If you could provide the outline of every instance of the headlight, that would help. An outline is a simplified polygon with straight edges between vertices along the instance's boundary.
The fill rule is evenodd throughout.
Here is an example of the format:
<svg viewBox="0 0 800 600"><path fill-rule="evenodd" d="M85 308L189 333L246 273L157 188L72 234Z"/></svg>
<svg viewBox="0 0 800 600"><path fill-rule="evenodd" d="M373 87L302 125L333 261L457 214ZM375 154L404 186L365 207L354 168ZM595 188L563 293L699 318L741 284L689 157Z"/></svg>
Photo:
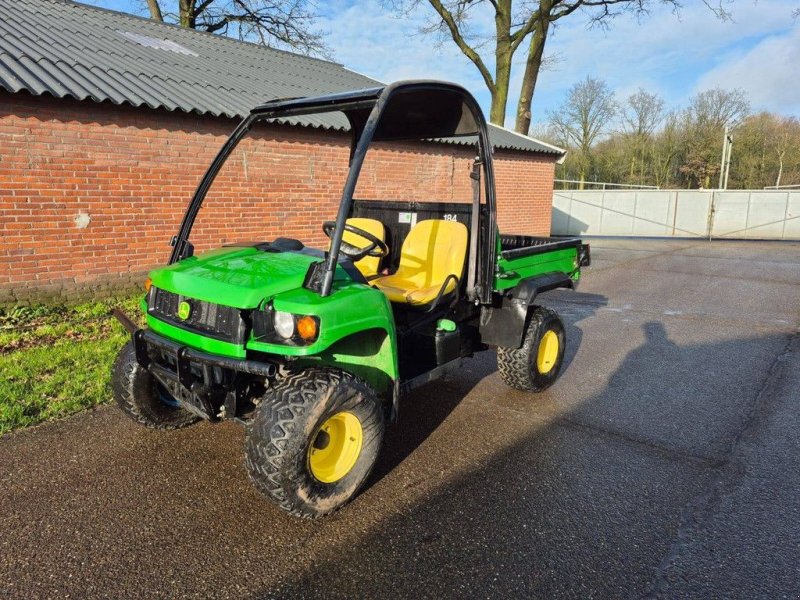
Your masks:
<svg viewBox="0 0 800 600"><path fill-rule="evenodd" d="M290 339L294 334L295 325L294 316L290 313L282 311L275 311L273 319L273 326L276 333L284 339Z"/></svg>

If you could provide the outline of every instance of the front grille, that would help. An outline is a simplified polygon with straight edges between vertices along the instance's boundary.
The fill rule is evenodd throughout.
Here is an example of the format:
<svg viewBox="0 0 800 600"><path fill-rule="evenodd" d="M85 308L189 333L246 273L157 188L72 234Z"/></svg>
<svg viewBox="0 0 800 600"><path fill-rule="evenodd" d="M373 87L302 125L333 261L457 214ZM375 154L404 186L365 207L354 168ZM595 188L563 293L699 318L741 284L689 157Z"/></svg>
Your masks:
<svg viewBox="0 0 800 600"><path fill-rule="evenodd" d="M245 329L240 309L198 300L153 287L151 291L149 303L149 313L158 319L187 330L217 339L234 343L242 343L244 339ZM182 302L188 303L190 309L188 317L182 319L179 315L179 310Z"/></svg>

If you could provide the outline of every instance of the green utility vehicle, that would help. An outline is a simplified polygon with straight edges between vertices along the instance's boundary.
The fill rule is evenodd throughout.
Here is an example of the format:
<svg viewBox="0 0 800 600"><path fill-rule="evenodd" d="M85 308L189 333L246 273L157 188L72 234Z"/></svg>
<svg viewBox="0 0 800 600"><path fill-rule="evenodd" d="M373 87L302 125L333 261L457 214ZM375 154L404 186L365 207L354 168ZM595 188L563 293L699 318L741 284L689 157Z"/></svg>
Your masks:
<svg viewBox="0 0 800 600"><path fill-rule="evenodd" d="M557 288L575 288L583 265L589 265L589 248L576 239L556 239L500 234L497 230L492 152L484 117L474 98L458 85L429 81L414 81L320 97L276 100L255 108L232 133L199 185L175 237L169 265L151 272L142 304L148 326L140 328L118 311L115 316L130 330L133 339L118 353L112 385L117 403L135 421L155 429L173 429L204 420L235 419L246 426L246 467L257 489L293 515L313 518L332 512L353 497L366 480L379 454L386 422L397 420L402 398L419 386L452 372L476 352L496 348L500 375L510 387L534 393L548 388L558 377L566 344L564 325L554 312L536 304L537 294ZM346 117L352 137L349 169L335 220L319 224L330 239L328 249L313 249L289 237L227 246L195 256L190 236L197 213L216 175L239 142L257 122L299 120L330 111ZM357 200L352 195L371 142L420 140L444 144L456 138L474 145L477 155L471 170L473 197L461 203L446 202Z"/></svg>

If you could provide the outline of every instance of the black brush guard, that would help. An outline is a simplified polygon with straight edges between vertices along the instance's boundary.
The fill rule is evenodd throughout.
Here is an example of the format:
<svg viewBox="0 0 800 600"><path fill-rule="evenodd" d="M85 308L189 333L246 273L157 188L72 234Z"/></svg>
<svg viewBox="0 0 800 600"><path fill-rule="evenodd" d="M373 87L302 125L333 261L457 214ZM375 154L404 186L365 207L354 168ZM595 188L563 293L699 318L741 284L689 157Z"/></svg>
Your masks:
<svg viewBox="0 0 800 600"><path fill-rule="evenodd" d="M184 408L208 420L215 421L221 416L233 418L244 400L244 388L241 375L249 375L267 380L276 377L279 367L275 363L225 357L206 353L186 346L157 334L151 330L138 328L121 310L115 309L111 313L131 334L137 362L162 384ZM154 358L160 356L170 357L165 361ZM226 376L214 371L216 369L223 371Z"/></svg>

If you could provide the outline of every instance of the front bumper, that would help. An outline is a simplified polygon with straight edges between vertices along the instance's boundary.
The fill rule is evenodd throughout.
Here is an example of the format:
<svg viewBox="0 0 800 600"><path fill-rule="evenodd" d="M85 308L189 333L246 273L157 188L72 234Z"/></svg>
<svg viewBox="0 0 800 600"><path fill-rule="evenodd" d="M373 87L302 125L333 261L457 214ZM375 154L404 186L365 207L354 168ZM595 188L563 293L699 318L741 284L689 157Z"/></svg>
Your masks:
<svg viewBox="0 0 800 600"><path fill-rule="evenodd" d="M234 417L243 399L243 375L267 379L274 378L278 371L278 363L232 358L206 353L171 340L148 329L139 328L123 313L116 309L111 313L131 334L137 362L166 387L177 401L187 409L209 420L217 420L221 415Z"/></svg>

